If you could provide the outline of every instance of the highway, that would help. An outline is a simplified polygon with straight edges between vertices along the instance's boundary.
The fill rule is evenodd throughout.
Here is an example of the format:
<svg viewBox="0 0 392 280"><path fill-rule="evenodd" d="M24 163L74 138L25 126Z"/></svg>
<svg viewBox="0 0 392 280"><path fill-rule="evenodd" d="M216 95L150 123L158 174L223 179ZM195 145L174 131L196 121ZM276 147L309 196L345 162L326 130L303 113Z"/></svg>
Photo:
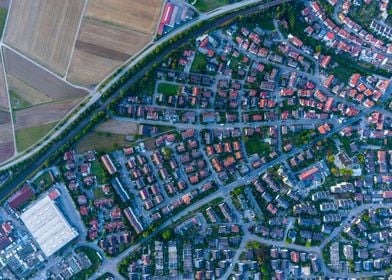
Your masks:
<svg viewBox="0 0 392 280"><path fill-rule="evenodd" d="M241 5L229 6L218 10L212 13L202 17L197 21L192 24L193 25L202 21L225 13L234 8L235 11L219 18L207 25L204 25L191 33L186 35L177 41L171 43L157 56L124 84L114 93L85 118L77 124L75 128L60 140L54 143L41 155L36 159L28 164L26 168L13 178L11 182L6 183L0 191L0 196L3 200L12 193L16 191L17 187L25 181L27 176L40 167L48 158L65 144L69 142L85 127L90 123L93 115L98 112L105 111L108 105L119 96L122 89L131 86L144 76L146 72L150 70L154 64L159 62L173 50L179 48L182 44L186 43L190 40L196 38L204 33L221 25L229 21L236 16L246 16L263 9L267 9L280 4L292 1L293 0L277 0L255 6L245 8L241 10L236 10L240 7L246 5L259 2L254 0L241 2ZM123 70L110 82L106 85L104 89L100 91L100 95L96 95L90 100L86 106L91 106L98 100L102 93L122 77L135 64L130 64ZM56 136L74 121L80 113L84 112L88 108L86 107L67 121L65 126L56 131ZM14 164L22 160L18 159L11 164L2 167L2 169L10 167ZM148 55L153 49L149 48L142 57ZM27 155L21 159L28 159ZM30 152L29 156L33 155ZM46 141L50 141L51 138Z"/></svg>

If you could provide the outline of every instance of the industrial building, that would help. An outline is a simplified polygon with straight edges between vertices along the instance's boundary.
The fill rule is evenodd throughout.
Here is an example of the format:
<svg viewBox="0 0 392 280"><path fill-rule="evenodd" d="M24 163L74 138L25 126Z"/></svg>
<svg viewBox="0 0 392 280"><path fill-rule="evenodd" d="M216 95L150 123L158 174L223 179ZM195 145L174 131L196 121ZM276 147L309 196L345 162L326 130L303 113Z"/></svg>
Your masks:
<svg viewBox="0 0 392 280"><path fill-rule="evenodd" d="M49 257L71 241L78 236L77 231L71 227L58 207L48 194L30 206L26 211L21 214L21 219L39 246L42 250L46 257Z"/></svg>

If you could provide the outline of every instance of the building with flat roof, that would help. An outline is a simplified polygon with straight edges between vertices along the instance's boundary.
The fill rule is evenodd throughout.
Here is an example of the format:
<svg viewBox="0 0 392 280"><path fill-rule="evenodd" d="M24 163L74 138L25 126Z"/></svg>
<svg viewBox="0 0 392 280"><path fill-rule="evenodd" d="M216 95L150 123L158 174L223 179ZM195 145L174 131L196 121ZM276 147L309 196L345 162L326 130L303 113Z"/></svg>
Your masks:
<svg viewBox="0 0 392 280"><path fill-rule="evenodd" d="M47 194L30 206L26 211L21 214L21 219L45 255L49 257L71 241L78 236L77 231L71 227L60 210L52 199Z"/></svg>

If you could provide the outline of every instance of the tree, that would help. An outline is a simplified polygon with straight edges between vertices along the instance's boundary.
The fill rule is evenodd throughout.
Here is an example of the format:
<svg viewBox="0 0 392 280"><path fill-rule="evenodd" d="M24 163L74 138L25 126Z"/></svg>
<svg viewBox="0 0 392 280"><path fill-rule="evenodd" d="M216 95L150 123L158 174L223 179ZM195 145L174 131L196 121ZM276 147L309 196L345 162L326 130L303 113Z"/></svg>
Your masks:
<svg viewBox="0 0 392 280"><path fill-rule="evenodd" d="M171 239L173 234L172 229L169 229L165 230L162 234L162 238L166 241L170 240Z"/></svg>
<svg viewBox="0 0 392 280"><path fill-rule="evenodd" d="M336 178L339 174L338 168L337 170L334 166L332 169L331 167L331 172Z"/></svg>
<svg viewBox="0 0 392 280"><path fill-rule="evenodd" d="M328 156L327 157L328 162L333 163L335 159L334 155L332 154Z"/></svg>
<svg viewBox="0 0 392 280"><path fill-rule="evenodd" d="M353 175L353 171L350 169L343 168L339 170L341 171L340 172L342 176L347 176L349 177Z"/></svg>

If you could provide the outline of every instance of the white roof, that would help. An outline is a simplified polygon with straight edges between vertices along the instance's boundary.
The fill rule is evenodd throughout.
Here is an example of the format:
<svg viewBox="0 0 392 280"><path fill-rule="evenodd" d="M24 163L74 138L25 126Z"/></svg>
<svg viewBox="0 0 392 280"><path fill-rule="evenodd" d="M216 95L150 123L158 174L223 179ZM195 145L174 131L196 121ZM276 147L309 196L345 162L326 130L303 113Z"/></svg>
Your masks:
<svg viewBox="0 0 392 280"><path fill-rule="evenodd" d="M69 224L53 200L51 200L47 195L28 208L25 212L21 214L21 219L46 256L49 257L76 237L78 234Z"/></svg>

